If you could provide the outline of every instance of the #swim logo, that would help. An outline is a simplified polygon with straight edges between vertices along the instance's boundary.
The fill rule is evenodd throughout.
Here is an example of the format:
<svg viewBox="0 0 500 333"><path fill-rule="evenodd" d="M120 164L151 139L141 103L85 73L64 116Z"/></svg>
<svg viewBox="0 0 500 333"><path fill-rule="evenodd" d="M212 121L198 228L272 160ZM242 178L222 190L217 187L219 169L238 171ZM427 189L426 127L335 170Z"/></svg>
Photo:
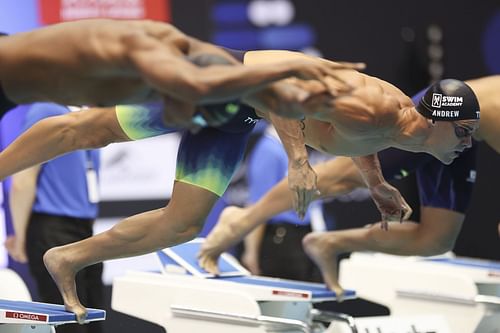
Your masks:
<svg viewBox="0 0 500 333"><path fill-rule="evenodd" d="M459 96L443 96L442 94L434 93L433 92L431 106L437 108L455 106L462 106L463 102L463 97Z"/></svg>
<svg viewBox="0 0 500 333"><path fill-rule="evenodd" d="M441 106L441 104L442 94L439 94L433 93L432 97L432 101L431 106L433 107L440 108Z"/></svg>

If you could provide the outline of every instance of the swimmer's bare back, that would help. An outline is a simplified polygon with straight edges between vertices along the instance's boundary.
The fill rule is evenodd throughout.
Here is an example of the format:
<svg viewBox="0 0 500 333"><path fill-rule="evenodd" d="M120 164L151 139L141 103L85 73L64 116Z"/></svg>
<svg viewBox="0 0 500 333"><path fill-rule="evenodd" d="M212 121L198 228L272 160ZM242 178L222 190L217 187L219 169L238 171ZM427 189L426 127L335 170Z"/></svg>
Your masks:
<svg viewBox="0 0 500 333"><path fill-rule="evenodd" d="M132 103L151 99L154 92L151 86L147 85L130 60L130 50L136 47L160 47L167 53L171 53L173 57L177 57L183 53L188 46L185 35L169 24L147 21L118 21L97 19L57 24L29 32L13 35L0 39L0 78L7 95L13 100L19 103L41 100L54 101L63 104L112 105L123 103Z"/></svg>

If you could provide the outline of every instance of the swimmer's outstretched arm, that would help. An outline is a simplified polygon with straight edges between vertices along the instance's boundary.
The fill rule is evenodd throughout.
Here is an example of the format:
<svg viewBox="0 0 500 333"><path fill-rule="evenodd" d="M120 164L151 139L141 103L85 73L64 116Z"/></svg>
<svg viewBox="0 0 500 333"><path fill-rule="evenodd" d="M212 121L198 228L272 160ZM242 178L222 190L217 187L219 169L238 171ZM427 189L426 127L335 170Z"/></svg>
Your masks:
<svg viewBox="0 0 500 333"><path fill-rule="evenodd" d="M285 61L305 61L318 66L331 66L337 70L329 72L328 76L320 80L319 80L324 86L329 88L330 93L335 96L349 93L353 88L353 86L338 75L340 70L361 70L365 69L366 65L360 62L356 63L336 62L318 57L305 54L300 52L284 50L259 50L257 51L250 51L245 53L244 64L247 65L261 65L276 64Z"/></svg>
<svg viewBox="0 0 500 333"><path fill-rule="evenodd" d="M282 59L276 55L273 62L254 64L248 63L245 55L245 64L251 67L244 67L223 50L212 44L200 41L184 34L173 26L146 21L148 34L131 35L127 40L128 48L131 52L129 58L138 69L144 78L160 91L177 98L196 104L222 102L259 91L273 82L290 77L295 77L308 80L313 79L322 81L326 76L335 76L337 69L354 68L360 68L358 64L343 64L324 61L315 61L310 57L293 57ZM235 66L215 65L204 67L195 66L183 57L171 52L168 46L173 41L185 51L187 56L194 56L204 54L215 54L223 56L232 62Z"/></svg>
<svg viewBox="0 0 500 333"><path fill-rule="evenodd" d="M63 154L76 150L102 147L114 142L121 142L130 140L121 128L118 122L114 108L94 108L83 111L69 113L64 115L47 118L38 122L22 134L4 150L0 154L0 179L4 179L12 174L47 161Z"/></svg>
<svg viewBox="0 0 500 333"><path fill-rule="evenodd" d="M142 44L134 47L130 58L145 80L160 92L172 97L195 104L216 103L236 99L261 90L270 84L285 78L294 77L307 80L311 79L322 80L326 77L334 75L336 70L345 66L333 63L317 62L306 59L297 59L282 61L270 64L228 66L224 65L213 65L206 67L198 67L181 57L168 54L161 48L154 48L155 40L149 41L139 37L134 43Z"/></svg>

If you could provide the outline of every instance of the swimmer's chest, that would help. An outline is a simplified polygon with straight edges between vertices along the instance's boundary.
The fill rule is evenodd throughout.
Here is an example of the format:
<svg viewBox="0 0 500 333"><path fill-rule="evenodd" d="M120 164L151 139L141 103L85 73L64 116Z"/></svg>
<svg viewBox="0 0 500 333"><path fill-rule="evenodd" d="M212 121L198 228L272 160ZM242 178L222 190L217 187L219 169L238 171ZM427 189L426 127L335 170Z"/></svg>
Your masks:
<svg viewBox="0 0 500 333"><path fill-rule="evenodd" d="M356 133L349 131L343 131L331 124L319 121L311 120L306 120L304 128L305 142L311 147L328 154L350 156L359 156L372 154L383 149L388 148L388 142L383 136L376 133Z"/></svg>

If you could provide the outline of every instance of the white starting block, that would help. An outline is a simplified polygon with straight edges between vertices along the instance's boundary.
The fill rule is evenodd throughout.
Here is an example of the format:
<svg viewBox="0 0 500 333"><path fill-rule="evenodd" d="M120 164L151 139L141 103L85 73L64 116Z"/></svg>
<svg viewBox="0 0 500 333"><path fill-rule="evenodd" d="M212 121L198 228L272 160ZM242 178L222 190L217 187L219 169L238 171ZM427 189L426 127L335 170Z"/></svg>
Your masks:
<svg viewBox="0 0 500 333"><path fill-rule="evenodd" d="M329 331L330 321L339 321L339 325L346 325L351 332L357 332L353 319L346 315L320 311L312 309L312 303L336 299L336 294L321 284L252 276L231 256L224 254L219 261L220 276L215 277L206 272L197 264L197 258L202 238L158 252L164 273L131 272L122 277L116 278L113 284L112 309L155 323L170 333L200 332L213 333L235 333L300 332L304 333ZM355 298L355 292L349 289L346 293L346 298Z"/></svg>
<svg viewBox="0 0 500 333"><path fill-rule="evenodd" d="M0 269L0 299L14 300L25 301L32 301L31 295L26 285L21 277L14 271L8 268Z"/></svg>
<svg viewBox="0 0 500 333"><path fill-rule="evenodd" d="M349 259L342 260L340 267L340 281L343 286L356 289L358 296L389 307L392 316L364 318L356 321L359 330L368 332L389 332L388 328L396 321L404 320L406 324L401 330L390 329L390 332L418 332L487 333L500 332L500 262L496 262L465 258L443 257L439 258L403 257L371 253L353 253ZM375 326L381 330L376 331ZM425 322L426 328L422 328Z"/></svg>
<svg viewBox="0 0 500 333"><path fill-rule="evenodd" d="M65 310L63 305L58 305L24 301L0 300L0 332L5 333L48 333L53 332L53 327L64 324L72 323L76 323L76 318L75 314ZM88 315L87 320L88 322L101 320L105 319L105 310L88 309Z"/></svg>
<svg viewBox="0 0 500 333"><path fill-rule="evenodd" d="M58 305L43 303L31 302L31 296L24 282L18 274L9 269L0 269L0 333L50 333L55 331L55 327L59 325L71 323L76 323L76 318L75 314L65 310L63 305ZM97 321L105 319L106 314L105 310L87 309L88 313L87 321Z"/></svg>

